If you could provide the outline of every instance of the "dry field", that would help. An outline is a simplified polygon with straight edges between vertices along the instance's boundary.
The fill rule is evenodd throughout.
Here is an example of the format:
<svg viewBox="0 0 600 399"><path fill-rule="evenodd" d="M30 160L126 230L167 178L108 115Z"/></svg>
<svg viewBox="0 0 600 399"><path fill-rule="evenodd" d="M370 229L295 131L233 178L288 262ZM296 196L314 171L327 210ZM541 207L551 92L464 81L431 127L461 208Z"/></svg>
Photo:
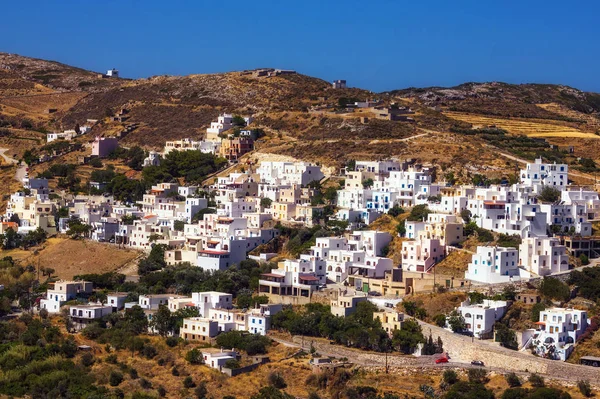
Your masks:
<svg viewBox="0 0 600 399"><path fill-rule="evenodd" d="M70 279L79 274L96 273L103 273L116 270L139 256L139 252L133 250L119 249L113 245L81 240L75 240L59 237L61 238L51 238L46 241L36 255L33 251L14 250L0 251L1 256L10 256L25 263L37 266L54 269L57 276L62 279Z"/></svg>
<svg viewBox="0 0 600 399"><path fill-rule="evenodd" d="M495 126L514 134L526 135L530 137L565 138L600 139L600 137L592 133L583 132L575 127L568 126L564 123L552 123L547 120L517 119L512 119L489 117L471 114L455 112L444 112L447 116L460 121L470 123L475 127L480 127Z"/></svg>

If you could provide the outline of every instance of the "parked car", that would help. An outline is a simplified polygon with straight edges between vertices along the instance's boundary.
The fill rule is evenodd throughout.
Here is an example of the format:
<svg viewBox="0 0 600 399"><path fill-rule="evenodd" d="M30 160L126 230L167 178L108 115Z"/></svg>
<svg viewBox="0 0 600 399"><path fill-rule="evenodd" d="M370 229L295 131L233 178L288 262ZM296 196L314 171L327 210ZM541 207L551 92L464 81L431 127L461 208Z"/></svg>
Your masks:
<svg viewBox="0 0 600 399"><path fill-rule="evenodd" d="M474 360L470 363L473 365L480 366L484 366L484 362L479 360Z"/></svg>
<svg viewBox="0 0 600 399"><path fill-rule="evenodd" d="M437 364L444 363L448 363L448 358L446 357L442 357L435 360L436 365Z"/></svg>
<svg viewBox="0 0 600 399"><path fill-rule="evenodd" d="M375 291L370 291L369 290L368 295L373 296L380 296L383 295L379 292Z"/></svg>

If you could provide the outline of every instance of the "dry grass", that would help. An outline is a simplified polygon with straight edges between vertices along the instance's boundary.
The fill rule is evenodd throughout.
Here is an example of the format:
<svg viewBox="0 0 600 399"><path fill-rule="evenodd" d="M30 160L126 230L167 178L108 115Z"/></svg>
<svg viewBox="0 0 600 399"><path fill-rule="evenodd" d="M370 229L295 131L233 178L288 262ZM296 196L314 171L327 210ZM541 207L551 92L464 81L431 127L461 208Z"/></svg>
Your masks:
<svg viewBox="0 0 600 399"><path fill-rule="evenodd" d="M14 250L0 251L3 256L11 256L17 260L37 266L54 269L57 276L62 279L70 279L79 274L96 273L103 273L113 271L128 263L137 257L139 253L133 250L119 249L113 245L81 240L74 240L66 238L50 238L43 245L36 256L33 251Z"/></svg>
<svg viewBox="0 0 600 399"><path fill-rule="evenodd" d="M446 112L445 114L454 119L472 124L474 128L481 127L495 126L514 134L520 134L532 137L548 137L596 139L600 139L600 137L592 133L586 133L564 122L553 122L548 120L522 119L513 119L492 117L456 112Z"/></svg>
<svg viewBox="0 0 600 399"><path fill-rule="evenodd" d="M471 261L472 255L471 253L464 251L453 251L443 260L436 264L435 268L437 273L451 276L459 278L464 278L464 274L468 267L468 263Z"/></svg>

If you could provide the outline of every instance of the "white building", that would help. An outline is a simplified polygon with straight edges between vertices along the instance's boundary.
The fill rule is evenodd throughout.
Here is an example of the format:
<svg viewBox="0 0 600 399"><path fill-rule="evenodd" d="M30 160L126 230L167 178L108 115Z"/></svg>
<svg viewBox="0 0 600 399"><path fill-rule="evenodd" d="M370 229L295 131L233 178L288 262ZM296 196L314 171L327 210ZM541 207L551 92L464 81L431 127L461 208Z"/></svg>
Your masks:
<svg viewBox="0 0 600 399"><path fill-rule="evenodd" d="M573 351L575 343L588 326L587 312L582 310L559 308L551 308L540 312L538 327L531 344L538 355L552 359L565 361Z"/></svg>
<svg viewBox="0 0 600 399"><path fill-rule="evenodd" d="M465 273L465 279L488 284L507 282L511 281L520 275L518 265L518 251L514 248L507 248L488 246L477 246L477 253L472 256L472 261L468 264L468 269Z"/></svg>
<svg viewBox="0 0 600 399"><path fill-rule="evenodd" d="M302 162L262 162L256 171L260 177L261 182L263 182L274 185L298 185L303 187L314 181L320 181L324 176L320 168L322 167Z"/></svg>
<svg viewBox="0 0 600 399"><path fill-rule="evenodd" d="M67 281L61 280L56 282L55 282L53 287L47 290L46 298L40 301L40 309L45 309L50 313L58 313L62 304L78 297L86 297L92 294L93 286L92 282L80 281Z"/></svg>
<svg viewBox="0 0 600 399"><path fill-rule="evenodd" d="M463 302L457 310L461 314L465 321L467 331L473 333L473 336L483 338L483 337L492 338L488 335L493 332L493 327L496 321L500 320L505 313L508 307L508 303L505 301L495 301L486 299L480 304L471 304L469 300Z"/></svg>
<svg viewBox="0 0 600 399"><path fill-rule="evenodd" d="M74 305L69 308L69 316L73 323L75 329L79 331L95 321L102 319L106 315L113 313L113 307L110 305L104 305L100 303L94 304L91 303L86 305Z"/></svg>
<svg viewBox="0 0 600 399"><path fill-rule="evenodd" d="M543 163L541 157L533 163L528 163L525 168L520 171L520 178L522 183L529 186L538 185L540 184L550 186L556 186L560 189L568 185L568 164L555 164Z"/></svg>
<svg viewBox="0 0 600 399"><path fill-rule="evenodd" d="M419 239L415 241L406 241L402 242L402 269L407 271L428 272L430 268L445 257L445 249L438 239Z"/></svg>
<svg viewBox="0 0 600 399"><path fill-rule="evenodd" d="M565 246L560 244L559 238L537 237L523 239L519 249L519 265L534 274L541 276L563 272L569 270L569 257Z"/></svg>

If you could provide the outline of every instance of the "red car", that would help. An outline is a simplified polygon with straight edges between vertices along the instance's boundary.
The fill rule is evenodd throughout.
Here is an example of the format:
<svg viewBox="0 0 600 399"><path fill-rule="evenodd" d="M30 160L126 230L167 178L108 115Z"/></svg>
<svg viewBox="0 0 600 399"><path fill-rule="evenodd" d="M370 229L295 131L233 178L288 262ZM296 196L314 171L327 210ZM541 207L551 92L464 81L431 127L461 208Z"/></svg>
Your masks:
<svg viewBox="0 0 600 399"><path fill-rule="evenodd" d="M442 357L435 360L436 365L437 364L444 363L448 363L448 358L446 357Z"/></svg>

